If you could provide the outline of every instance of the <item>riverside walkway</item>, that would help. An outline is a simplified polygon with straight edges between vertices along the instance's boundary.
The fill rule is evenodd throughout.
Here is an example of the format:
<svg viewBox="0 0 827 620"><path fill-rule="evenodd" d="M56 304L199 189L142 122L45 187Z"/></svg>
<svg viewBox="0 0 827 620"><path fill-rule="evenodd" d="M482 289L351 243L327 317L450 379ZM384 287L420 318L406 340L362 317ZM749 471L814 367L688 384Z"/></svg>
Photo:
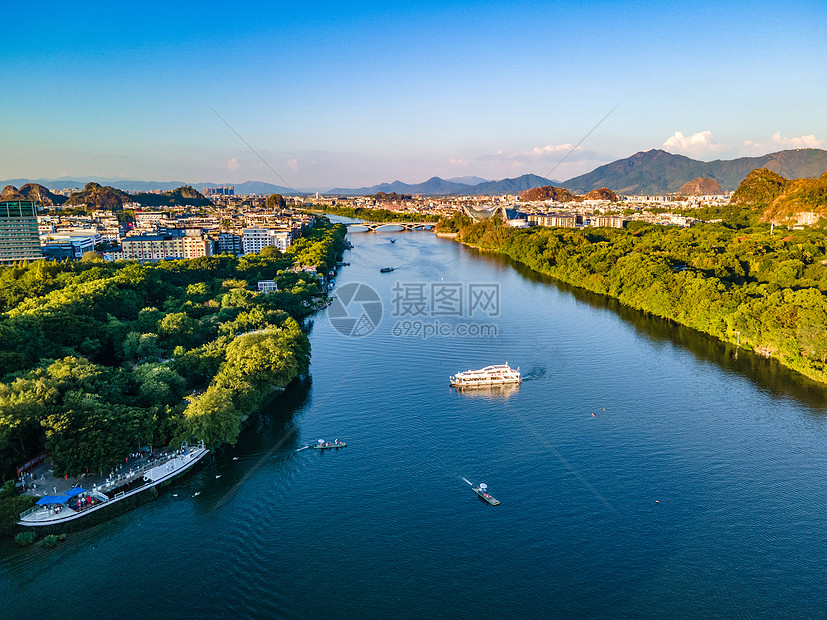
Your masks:
<svg viewBox="0 0 827 620"><path fill-rule="evenodd" d="M142 451L138 451L127 457L112 470L89 472L76 477L54 476L51 460L47 460L34 468L29 472L24 473L21 479L24 485L24 493L36 497L42 497L48 495L62 495L78 485L91 491L105 492L133 481L142 477L146 471L174 458L179 452L173 450L155 451L152 455Z"/></svg>

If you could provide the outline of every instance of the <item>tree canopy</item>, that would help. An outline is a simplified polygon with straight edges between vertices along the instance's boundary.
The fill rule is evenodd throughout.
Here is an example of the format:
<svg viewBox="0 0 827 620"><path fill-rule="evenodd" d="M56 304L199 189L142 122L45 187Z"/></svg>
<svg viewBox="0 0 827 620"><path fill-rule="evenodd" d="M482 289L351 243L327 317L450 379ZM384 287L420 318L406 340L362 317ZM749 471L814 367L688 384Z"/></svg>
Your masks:
<svg viewBox="0 0 827 620"><path fill-rule="evenodd" d="M51 453L56 473L76 474L87 469L107 469L139 444L162 444L174 440L205 440L214 445L235 441L243 418L255 410L276 389L308 369L310 350L299 322L311 312L311 296L322 292L314 273L292 271L293 265L313 265L326 273L343 247L345 227L321 218L285 254L205 257L148 264L129 262L105 263L93 260L58 263L41 261L0 268L0 469L5 470L44 450ZM260 279L276 280L280 291L265 296L253 290Z"/></svg>
<svg viewBox="0 0 827 620"><path fill-rule="evenodd" d="M827 242L823 229L800 230L770 233L769 225L739 226L705 224L684 228L635 223L626 229L606 228L577 229L538 227L520 230L508 228L493 221L474 223L460 216L440 223L440 229L457 231L461 241L484 248L498 251L538 271L574 285L617 298L626 305L659 316L779 359L783 364L819 381L827 382Z"/></svg>

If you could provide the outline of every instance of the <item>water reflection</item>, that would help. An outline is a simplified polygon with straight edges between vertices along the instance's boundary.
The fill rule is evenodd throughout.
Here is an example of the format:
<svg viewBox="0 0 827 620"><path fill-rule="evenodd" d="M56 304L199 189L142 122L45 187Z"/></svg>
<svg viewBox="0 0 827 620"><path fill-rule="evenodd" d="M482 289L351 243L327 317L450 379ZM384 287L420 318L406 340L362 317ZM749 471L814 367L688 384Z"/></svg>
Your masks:
<svg viewBox="0 0 827 620"><path fill-rule="evenodd" d="M458 387L454 388L459 395L464 398L474 398L492 401L497 400L506 400L519 391L520 384L504 384L502 385L464 387Z"/></svg>

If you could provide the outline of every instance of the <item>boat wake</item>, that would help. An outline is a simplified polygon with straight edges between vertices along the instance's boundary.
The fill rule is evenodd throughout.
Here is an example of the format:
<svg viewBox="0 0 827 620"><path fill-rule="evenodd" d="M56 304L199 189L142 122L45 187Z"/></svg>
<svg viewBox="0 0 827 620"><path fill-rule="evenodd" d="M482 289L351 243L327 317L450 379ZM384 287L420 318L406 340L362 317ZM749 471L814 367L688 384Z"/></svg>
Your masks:
<svg viewBox="0 0 827 620"><path fill-rule="evenodd" d="M472 486L473 486L473 483L472 483L467 479L464 477L462 477L460 478L468 484Z"/></svg>
<svg viewBox="0 0 827 620"><path fill-rule="evenodd" d="M522 374L523 381L529 381L541 379L546 375L546 368L534 368Z"/></svg>

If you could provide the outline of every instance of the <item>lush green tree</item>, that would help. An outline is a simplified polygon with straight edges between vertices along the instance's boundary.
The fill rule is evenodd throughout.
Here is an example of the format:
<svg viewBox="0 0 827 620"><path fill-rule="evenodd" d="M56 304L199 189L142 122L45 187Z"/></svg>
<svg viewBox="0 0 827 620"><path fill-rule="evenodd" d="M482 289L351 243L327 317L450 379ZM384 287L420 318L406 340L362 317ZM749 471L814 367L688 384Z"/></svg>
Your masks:
<svg viewBox="0 0 827 620"><path fill-rule="evenodd" d="M216 387L212 387L205 392L192 398L184 413L179 430L179 436L181 440L187 440L204 441L207 445L216 446L227 443L234 444L241 429L241 413L235 409L231 391Z"/></svg>
<svg viewBox="0 0 827 620"><path fill-rule="evenodd" d="M65 474L103 468L123 458L139 442L167 443L190 423L189 437L202 436L213 442L233 441L242 418L258 408L274 387L284 385L307 368L309 345L297 322L310 311L304 304L316 288L312 278L296 276L278 293L264 296L249 290L260 279L277 278L294 264L312 264L325 271L342 250L345 228L322 218L288 254L207 257L147 264L86 261L21 263L0 268L0 465L4 469L49 449L56 467ZM249 348L260 357L249 358L239 344L227 353L238 334L257 332ZM206 390L210 394L193 407L182 396L194 390ZM170 363L160 363L161 356L175 356Z"/></svg>
<svg viewBox="0 0 827 620"><path fill-rule="evenodd" d="M267 197L266 203L266 207L269 209L284 208L286 205L286 200L282 195L278 194L273 194Z"/></svg>
<svg viewBox="0 0 827 620"><path fill-rule="evenodd" d="M199 324L197 320L190 318L185 312L173 312L166 315L159 323L158 329L160 338L171 347L180 346L190 346L195 343L198 337Z"/></svg>
<svg viewBox="0 0 827 620"><path fill-rule="evenodd" d="M161 350L158 344L158 335L151 333L142 333L134 331L128 333L123 344L123 354L126 359L134 362L147 359L156 358L160 356Z"/></svg>
<svg viewBox="0 0 827 620"><path fill-rule="evenodd" d="M10 535L14 533L16 529L16 524L20 514L35 504L36 497L19 495L15 489L13 481L7 481L0 489L0 535Z"/></svg>

